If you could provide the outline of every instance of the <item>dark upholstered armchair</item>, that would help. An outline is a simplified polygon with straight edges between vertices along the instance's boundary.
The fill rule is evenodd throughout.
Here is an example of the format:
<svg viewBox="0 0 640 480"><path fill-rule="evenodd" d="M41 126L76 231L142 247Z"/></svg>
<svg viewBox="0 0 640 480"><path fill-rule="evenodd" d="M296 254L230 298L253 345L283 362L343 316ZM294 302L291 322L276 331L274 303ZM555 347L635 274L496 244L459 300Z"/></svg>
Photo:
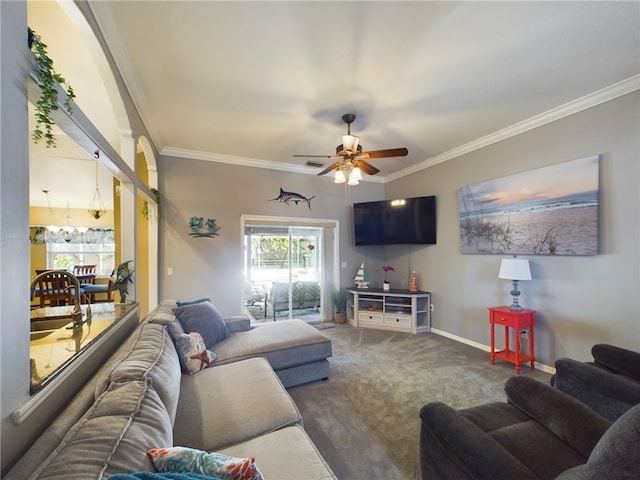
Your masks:
<svg viewBox="0 0 640 480"><path fill-rule="evenodd" d="M555 364L556 374L552 377L551 384L557 389L579 400L610 421L614 421L632 407L640 403L640 353L635 352L607 344L598 344L593 346L591 351L595 362L585 363L566 358L558 359Z"/></svg>
<svg viewBox="0 0 640 480"><path fill-rule="evenodd" d="M637 452L637 446L640 442L640 405L631 409L617 421L612 424L577 400L537 380L522 376L514 376L505 383L508 402L504 403L491 403L461 410L456 410L440 402L429 403L421 409L420 458L423 479L500 479L511 480L540 479L577 480L609 478L636 478L640 468L640 457Z"/></svg>

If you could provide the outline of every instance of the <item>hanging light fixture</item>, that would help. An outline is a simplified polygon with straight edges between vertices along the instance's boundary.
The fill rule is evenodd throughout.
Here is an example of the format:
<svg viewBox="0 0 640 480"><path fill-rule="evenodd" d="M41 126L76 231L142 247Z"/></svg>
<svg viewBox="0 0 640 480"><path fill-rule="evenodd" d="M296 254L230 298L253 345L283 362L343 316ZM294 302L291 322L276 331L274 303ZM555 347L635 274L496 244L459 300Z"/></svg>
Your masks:
<svg viewBox="0 0 640 480"><path fill-rule="evenodd" d="M49 190L45 189L41 191L46 195L49 212L53 217L54 213L51 207L49 197ZM59 231L61 227L60 227L56 225L52 224L46 226L47 230L53 233L55 233Z"/></svg>
<svg viewBox="0 0 640 480"><path fill-rule="evenodd" d="M74 230L74 227L70 225L71 220L69 207L69 203L67 203L67 207L64 213L64 217L66 221L66 225L63 226L62 229L65 233L65 237L64 238L67 243L68 243L72 240L71 234Z"/></svg>
<svg viewBox="0 0 640 480"><path fill-rule="evenodd" d="M99 190L98 181L98 162L96 162L96 189L92 200L88 208L88 212L93 218L97 220L106 213L106 209ZM99 156L99 152L96 152L96 155Z"/></svg>
<svg viewBox="0 0 640 480"><path fill-rule="evenodd" d="M56 224L47 225L46 228L50 233L56 234L62 230L64 233L64 240L69 243L72 239L72 234L75 230L82 235L90 230L88 227L78 226L75 227L71 225L71 220L69 204L67 202L67 206L63 214L63 218L65 219L65 226L54 225ZM50 205L49 194L49 190L41 190L46 195L49 212L53 217L54 213Z"/></svg>

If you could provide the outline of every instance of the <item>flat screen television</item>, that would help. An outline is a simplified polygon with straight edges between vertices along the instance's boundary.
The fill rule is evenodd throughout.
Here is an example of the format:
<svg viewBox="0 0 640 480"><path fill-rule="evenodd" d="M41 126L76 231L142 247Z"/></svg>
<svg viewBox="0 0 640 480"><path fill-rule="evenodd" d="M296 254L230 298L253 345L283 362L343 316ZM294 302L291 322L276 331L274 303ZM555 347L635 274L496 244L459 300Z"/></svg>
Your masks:
<svg viewBox="0 0 640 480"><path fill-rule="evenodd" d="M355 240L356 245L426 244L436 244L436 196L431 196L399 199L371 202L355 203L353 208Z"/></svg>

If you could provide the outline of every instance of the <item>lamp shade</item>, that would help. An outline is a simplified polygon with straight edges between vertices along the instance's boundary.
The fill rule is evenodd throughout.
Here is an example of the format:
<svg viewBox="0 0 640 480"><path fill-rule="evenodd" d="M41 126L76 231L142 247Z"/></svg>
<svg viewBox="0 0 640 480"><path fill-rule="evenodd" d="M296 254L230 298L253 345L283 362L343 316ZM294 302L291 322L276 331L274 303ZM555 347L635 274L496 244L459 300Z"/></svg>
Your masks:
<svg viewBox="0 0 640 480"><path fill-rule="evenodd" d="M510 258L508 259L502 259L498 278L512 280L532 280L529 262L527 259Z"/></svg>
<svg viewBox="0 0 640 480"><path fill-rule="evenodd" d="M349 134L347 135L343 135L343 150L353 152L357 152L358 149L359 137L353 136Z"/></svg>

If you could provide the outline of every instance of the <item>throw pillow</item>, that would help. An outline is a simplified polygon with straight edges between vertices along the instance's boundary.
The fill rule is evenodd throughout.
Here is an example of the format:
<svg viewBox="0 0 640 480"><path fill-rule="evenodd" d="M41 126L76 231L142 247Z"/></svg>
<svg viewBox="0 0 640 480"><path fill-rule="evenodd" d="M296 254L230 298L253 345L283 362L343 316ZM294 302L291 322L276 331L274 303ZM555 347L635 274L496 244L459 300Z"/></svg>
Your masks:
<svg viewBox="0 0 640 480"><path fill-rule="evenodd" d="M231 457L215 452L209 453L205 451L184 447L172 447L166 448L149 450L148 455L157 470L163 472L191 472L214 476L224 480L263 480L262 475L256 466L254 457L242 458Z"/></svg>
<svg viewBox="0 0 640 480"><path fill-rule="evenodd" d="M194 374L205 368L217 358L216 354L206 349L205 343L203 338L198 332L192 332L188 334L180 334L175 336L174 340L180 363L181 369L183 373Z"/></svg>
<svg viewBox="0 0 640 480"><path fill-rule="evenodd" d="M197 332L201 334L205 342L206 348L211 348L212 346L228 337L228 332L227 327L222 316L212 303L204 301L200 303L178 307L174 309L174 313L181 324L186 333Z"/></svg>
<svg viewBox="0 0 640 480"><path fill-rule="evenodd" d="M211 300L210 299L205 297L206 298L195 299L197 300L187 301L182 302L177 300L176 304L178 307L183 306L196 304L206 302L211 302Z"/></svg>
<svg viewBox="0 0 640 480"><path fill-rule="evenodd" d="M118 473L110 476L110 480L190 480L221 480L219 478L201 474L180 472L165 472L161 473L155 472L137 472L133 473Z"/></svg>

